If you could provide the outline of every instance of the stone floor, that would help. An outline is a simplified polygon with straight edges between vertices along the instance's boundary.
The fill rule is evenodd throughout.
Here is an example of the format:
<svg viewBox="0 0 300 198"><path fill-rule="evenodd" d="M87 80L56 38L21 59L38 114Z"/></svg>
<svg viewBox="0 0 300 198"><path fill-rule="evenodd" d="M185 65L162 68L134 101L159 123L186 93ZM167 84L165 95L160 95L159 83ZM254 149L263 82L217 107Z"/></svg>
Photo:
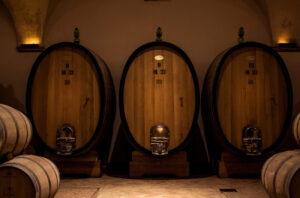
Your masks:
<svg viewBox="0 0 300 198"><path fill-rule="evenodd" d="M104 175L100 178L94 178L62 179L60 187L55 197L56 198L170 198L168 197L177 198L269 198L263 187L259 179L238 179L220 178L213 176L200 178L182 179L169 179L171 178L163 179L159 178L149 179L134 179L120 178ZM234 189L238 192L221 192L220 189Z"/></svg>

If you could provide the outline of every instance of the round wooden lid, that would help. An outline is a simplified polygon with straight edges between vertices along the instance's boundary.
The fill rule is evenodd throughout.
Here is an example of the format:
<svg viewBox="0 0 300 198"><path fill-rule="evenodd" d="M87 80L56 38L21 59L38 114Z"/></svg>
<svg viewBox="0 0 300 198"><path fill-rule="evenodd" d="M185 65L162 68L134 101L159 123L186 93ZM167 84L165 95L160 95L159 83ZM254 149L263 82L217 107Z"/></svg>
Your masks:
<svg viewBox="0 0 300 198"><path fill-rule="evenodd" d="M6 197L23 198L26 194L26 197L36 197L35 188L30 178L22 171L13 167L2 167L4 168L0 168L0 197Z"/></svg>

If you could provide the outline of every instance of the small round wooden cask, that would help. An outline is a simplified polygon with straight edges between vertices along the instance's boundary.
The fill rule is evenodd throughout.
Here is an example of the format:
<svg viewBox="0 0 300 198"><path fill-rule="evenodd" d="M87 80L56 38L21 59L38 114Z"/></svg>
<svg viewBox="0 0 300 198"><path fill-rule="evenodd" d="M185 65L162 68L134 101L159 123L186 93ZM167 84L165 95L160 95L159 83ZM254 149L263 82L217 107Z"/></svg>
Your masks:
<svg viewBox="0 0 300 198"><path fill-rule="evenodd" d="M125 126L129 138L133 145L145 152L150 152L150 129L156 124L161 123L168 127L170 134L170 139L169 152L177 150L188 141L189 134L196 122L198 114L199 100L199 92L197 78L192 64L187 55L181 49L174 45L166 42L153 42L144 45L139 48L131 55L126 64L122 76L120 86L120 110L122 122Z"/></svg>
<svg viewBox="0 0 300 198"><path fill-rule="evenodd" d="M300 150L293 150L291 151L287 151L280 153L276 154L267 160L263 166L261 176L262 182L264 186L271 198L299 198L300 196Z"/></svg>
<svg viewBox="0 0 300 198"><path fill-rule="evenodd" d="M0 197L8 197L21 198L25 197L32 198L50 198L54 197L59 187L60 181L60 177L59 172L56 166L49 160L43 157L36 156L32 155L20 155L9 161L4 163L0 167Z"/></svg>
<svg viewBox="0 0 300 198"><path fill-rule="evenodd" d="M298 144L299 146L300 144L300 113L299 113L294 120L293 125L293 134L294 138Z"/></svg>
<svg viewBox="0 0 300 198"><path fill-rule="evenodd" d="M69 155L79 155L101 145L107 137L111 136L111 132L110 128L112 124L115 111L115 97L114 88L110 72L103 60L86 48L75 43L63 42L51 46L41 53L34 64L29 77L27 88L27 111L34 127L34 135L38 138L40 146L53 153L57 153L57 134L62 130L73 130L73 138L75 138L73 150Z"/></svg>
<svg viewBox="0 0 300 198"><path fill-rule="evenodd" d="M21 112L9 106L2 104L0 104L0 157L8 154L17 155L19 154L27 147L31 140L32 134L32 129L31 124L28 118Z"/></svg>
<svg viewBox="0 0 300 198"><path fill-rule="evenodd" d="M288 129L291 120L292 110L292 88L289 74L281 57L271 48L263 44L252 42L247 42L235 46L223 52L214 59L206 75L202 93L202 116L204 120L207 136L212 137L217 144L226 149L235 153L251 155L256 155L265 154L274 149L282 140ZM247 153L248 152L245 148L248 140L245 131L250 133L254 131L257 135L256 139L259 152ZM215 145L214 141L209 143Z"/></svg>

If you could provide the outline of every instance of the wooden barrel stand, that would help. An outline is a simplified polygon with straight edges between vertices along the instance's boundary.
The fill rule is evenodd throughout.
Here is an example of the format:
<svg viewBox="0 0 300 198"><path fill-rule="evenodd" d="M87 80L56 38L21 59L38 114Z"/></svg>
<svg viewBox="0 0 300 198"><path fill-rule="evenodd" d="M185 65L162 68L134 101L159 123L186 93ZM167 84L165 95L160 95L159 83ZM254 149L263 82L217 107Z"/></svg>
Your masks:
<svg viewBox="0 0 300 198"><path fill-rule="evenodd" d="M183 151L172 154L168 156L162 157L155 157L144 153L139 151L133 151L132 154L132 160L129 165L129 176L132 178L139 178L143 176L144 175L175 175L178 177L188 177L189 175L189 162L187 161L187 157L186 152Z"/></svg>
<svg viewBox="0 0 300 198"><path fill-rule="evenodd" d="M226 178L232 176L249 175L259 175L263 166L264 162L268 159L266 158L258 158L260 159L255 158L251 159L239 156L235 154L231 153L227 151L223 151L221 154L221 158L218 162L218 175L219 177Z"/></svg>
<svg viewBox="0 0 300 198"><path fill-rule="evenodd" d="M79 156L65 157L55 155L49 152L44 152L44 156L54 162L60 171L61 175L67 176L72 175L79 175L91 177L100 177L102 174L101 165L101 161L98 157L98 155L96 151L92 151L92 150L87 153Z"/></svg>

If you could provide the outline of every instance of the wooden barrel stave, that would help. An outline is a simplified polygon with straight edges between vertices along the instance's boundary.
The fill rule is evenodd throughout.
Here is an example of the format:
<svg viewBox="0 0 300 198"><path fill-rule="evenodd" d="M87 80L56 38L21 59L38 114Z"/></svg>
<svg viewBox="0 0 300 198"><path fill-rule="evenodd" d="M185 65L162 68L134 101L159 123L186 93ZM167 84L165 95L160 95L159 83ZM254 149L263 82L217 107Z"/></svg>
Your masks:
<svg viewBox="0 0 300 198"><path fill-rule="evenodd" d="M286 151L275 155L268 159L265 163L262 169L262 175L261 173L262 182L269 195L273 198L296 198L300 196L299 188L300 174L299 175L300 167L300 150L294 150L290 151Z"/></svg>
<svg viewBox="0 0 300 198"><path fill-rule="evenodd" d="M104 61L92 52L80 45L65 42L56 44L48 48L39 56L34 65L30 74L27 89L27 107L29 116L33 122L35 129L35 136L42 147L51 152L56 153L56 131L65 123L72 125L75 129L76 141L76 147L73 151L72 155L78 155L87 152L91 149L96 147L105 140L104 139L111 136L110 130L115 112L115 101L114 88L110 72ZM69 84L65 84L65 80L69 80Z"/></svg>
<svg viewBox="0 0 300 198"><path fill-rule="evenodd" d="M294 138L299 146L300 144L300 113L299 113L294 120L293 125L293 134Z"/></svg>
<svg viewBox="0 0 300 198"><path fill-rule="evenodd" d="M120 110L122 122L124 123L126 131L131 143L137 148L146 152L150 152L150 130L153 125L160 123L166 124L170 131L170 152L177 150L184 145L187 141L191 130L194 126L198 115L199 97L199 90L196 75L191 62L185 53L177 47L169 43L163 42L153 42L144 45L137 49L129 58L124 68L120 85ZM153 58L159 54L165 58L160 61Z"/></svg>
<svg viewBox="0 0 300 198"><path fill-rule="evenodd" d="M91 51L97 61L100 65L103 80L102 84L105 85L103 88L105 90L103 95L105 99L104 98L105 103L102 104L102 118L100 121L99 127L98 131L107 131L101 135L95 136L93 138L96 143L96 144L90 146L90 147L86 149L89 150L94 147L100 143L104 146L100 146L103 151L103 155L108 155L108 153L109 147L105 148L105 144L110 145L110 143L112 136L112 130L113 124L116 108L116 101L115 90L113 81L111 73L107 65L104 60L93 52ZM107 132L111 131L111 133L110 134Z"/></svg>
<svg viewBox="0 0 300 198"><path fill-rule="evenodd" d="M7 193L11 194L17 197L21 197L25 194L29 197L35 197L44 198L53 197L57 191L59 187L60 179L59 173L57 168L52 162L45 158L37 156L29 155L21 155L5 163L0 166L0 174L4 179L0 181L1 185L0 186L1 189L0 192L3 197L8 195ZM24 181L24 183L20 183L19 181Z"/></svg>
<svg viewBox="0 0 300 198"><path fill-rule="evenodd" d="M268 47L262 44L253 42L248 42L233 47L223 52L216 57L212 63L206 75L203 87L202 96L202 117L203 117L207 134L212 141L216 140L218 145L210 146L214 149L221 147L232 152L245 155L242 146L242 131L248 125L253 125L258 127L262 133L262 153L264 154L273 149L281 141L287 130L291 118L292 108L292 90L289 76L283 61L275 51ZM253 62L254 68L250 68L250 62Z"/></svg>
<svg viewBox="0 0 300 198"><path fill-rule="evenodd" d="M32 137L32 127L30 122L26 116L21 112L13 108L3 104L0 104L0 126L1 130L0 141L0 156L2 156L8 154L16 155L22 152L29 144Z"/></svg>
<svg viewBox="0 0 300 198"><path fill-rule="evenodd" d="M1 118L0 120L0 151L3 149L3 147L2 149L6 136L6 134L3 127L4 127L2 121L1 123Z"/></svg>

